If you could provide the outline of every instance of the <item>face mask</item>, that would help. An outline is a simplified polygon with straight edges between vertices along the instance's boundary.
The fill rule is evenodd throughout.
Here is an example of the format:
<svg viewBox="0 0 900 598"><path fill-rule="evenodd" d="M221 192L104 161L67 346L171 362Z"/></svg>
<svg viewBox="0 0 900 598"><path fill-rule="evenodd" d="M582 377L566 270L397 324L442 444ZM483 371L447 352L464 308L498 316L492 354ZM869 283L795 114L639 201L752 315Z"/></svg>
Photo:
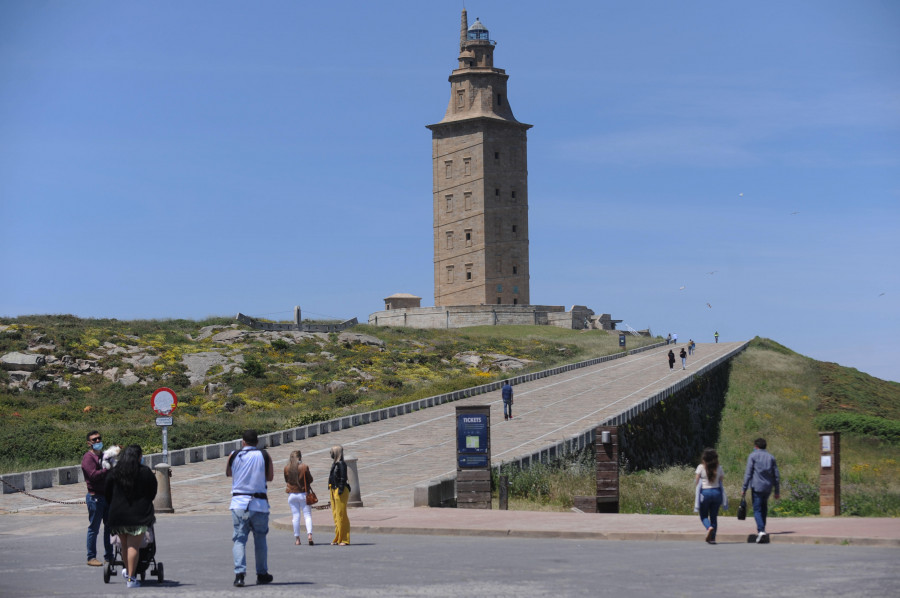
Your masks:
<svg viewBox="0 0 900 598"><path fill-rule="evenodd" d="M145 465L145 461L143 457L142 457L140 461L141 466L142 465Z"/></svg>
<svg viewBox="0 0 900 598"><path fill-rule="evenodd" d="M102 450L103 446L104 446L102 442L97 442L92 445L93 450L99 451Z"/></svg>

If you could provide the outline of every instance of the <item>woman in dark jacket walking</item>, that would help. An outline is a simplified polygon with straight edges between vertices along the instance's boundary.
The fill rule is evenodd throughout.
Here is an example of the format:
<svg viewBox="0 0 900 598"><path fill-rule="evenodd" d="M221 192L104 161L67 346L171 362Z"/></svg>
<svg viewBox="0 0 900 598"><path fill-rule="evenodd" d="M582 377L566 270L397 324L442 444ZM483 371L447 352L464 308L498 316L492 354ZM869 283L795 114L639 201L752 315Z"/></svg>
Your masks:
<svg viewBox="0 0 900 598"><path fill-rule="evenodd" d="M675 357L674 353L671 349L668 353L668 361L670 369L670 370L674 369Z"/></svg>
<svg viewBox="0 0 900 598"><path fill-rule="evenodd" d="M154 473L146 466L142 464L142 449L137 445L130 445L124 449L115 466L107 477L105 488L106 499L109 506L108 525L112 534L118 535L125 564L123 572L127 587L140 587L140 582L137 578L137 567L140 548L146 533L155 521L153 501L157 492L157 482Z"/></svg>
<svg viewBox="0 0 900 598"><path fill-rule="evenodd" d="M329 485L332 511L335 524L335 537L331 544L345 546L350 545L350 525L347 513L347 507L350 491L347 475L347 466L344 460L342 445L336 445L331 450L331 455L333 462L329 476Z"/></svg>

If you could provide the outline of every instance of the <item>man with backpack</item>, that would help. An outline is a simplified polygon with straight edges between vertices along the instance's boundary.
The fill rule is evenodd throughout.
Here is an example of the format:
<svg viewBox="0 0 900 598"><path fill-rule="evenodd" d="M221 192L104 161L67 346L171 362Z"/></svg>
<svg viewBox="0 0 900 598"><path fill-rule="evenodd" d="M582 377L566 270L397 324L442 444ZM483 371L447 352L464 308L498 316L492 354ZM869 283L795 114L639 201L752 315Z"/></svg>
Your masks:
<svg viewBox="0 0 900 598"><path fill-rule="evenodd" d="M232 498L230 506L233 520L233 553L235 577L233 586L240 587L245 585L246 563L246 546L249 534L253 532L257 578L257 585L273 582L273 577L267 570L267 537L270 511L267 496L267 482L274 480L274 470L271 458L266 451L257 448L259 434L254 430L246 430L243 435L241 449L230 454L225 475L233 478L232 487Z"/></svg>

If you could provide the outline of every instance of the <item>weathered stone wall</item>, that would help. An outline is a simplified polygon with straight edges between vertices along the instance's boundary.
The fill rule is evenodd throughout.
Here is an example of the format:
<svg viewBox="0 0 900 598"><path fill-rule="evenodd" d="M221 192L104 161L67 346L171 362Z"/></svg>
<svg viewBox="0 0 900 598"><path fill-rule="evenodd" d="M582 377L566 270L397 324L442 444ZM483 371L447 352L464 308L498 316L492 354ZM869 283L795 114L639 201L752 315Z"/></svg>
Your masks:
<svg viewBox="0 0 900 598"><path fill-rule="evenodd" d="M507 305L471 305L465 306L431 307L395 309L371 313L368 319L369 324L379 326L422 328L454 328L489 325L545 325L553 323L559 326L581 328L573 325L573 317L571 312L565 312L563 306ZM578 323L582 322L584 317L578 316Z"/></svg>
<svg viewBox="0 0 900 598"><path fill-rule="evenodd" d="M260 321L240 313L238 313L235 319L242 323L256 329L271 331L288 331L321 332L326 333L335 332L339 332L358 324L357 318L334 324L290 324L266 322Z"/></svg>
<svg viewBox="0 0 900 598"><path fill-rule="evenodd" d="M704 448L716 446L719 436L719 426L724 405L731 365L731 360L722 363L717 367L693 378L687 386L670 394L653 407L634 416L621 426L621 463L629 471L657 468L671 465L696 464Z"/></svg>

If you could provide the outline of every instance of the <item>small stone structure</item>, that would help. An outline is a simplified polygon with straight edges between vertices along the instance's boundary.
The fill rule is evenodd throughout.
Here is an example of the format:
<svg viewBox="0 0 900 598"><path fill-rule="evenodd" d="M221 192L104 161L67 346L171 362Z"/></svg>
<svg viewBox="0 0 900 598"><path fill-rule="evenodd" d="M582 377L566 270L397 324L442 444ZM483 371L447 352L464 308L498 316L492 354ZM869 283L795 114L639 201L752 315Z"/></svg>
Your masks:
<svg viewBox="0 0 900 598"><path fill-rule="evenodd" d="M416 296L408 293L395 293L395 294L385 298L385 310L408 308L419 308L421 305L421 297Z"/></svg>

